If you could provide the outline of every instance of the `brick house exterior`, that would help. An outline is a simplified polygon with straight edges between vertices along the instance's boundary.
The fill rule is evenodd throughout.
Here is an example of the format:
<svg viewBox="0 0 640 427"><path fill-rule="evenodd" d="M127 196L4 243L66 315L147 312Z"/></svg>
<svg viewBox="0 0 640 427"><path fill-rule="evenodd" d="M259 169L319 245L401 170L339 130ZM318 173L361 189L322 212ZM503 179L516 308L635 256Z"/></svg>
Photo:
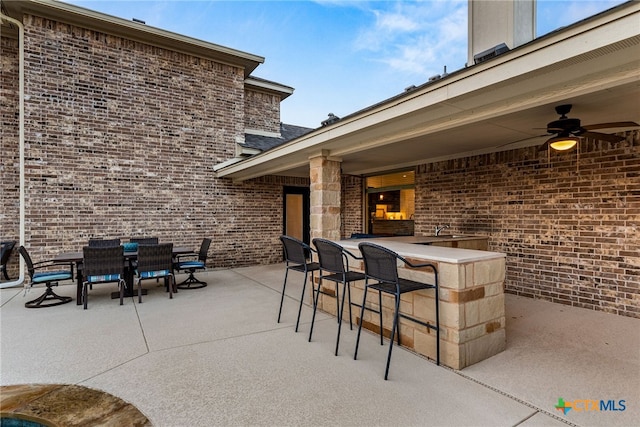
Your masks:
<svg viewBox="0 0 640 427"><path fill-rule="evenodd" d="M26 14L21 20L25 28L25 75L26 245L36 260L63 251L77 251L91 237L118 237L126 241L129 237L153 235L177 245L197 248L203 236L213 238L208 267L228 267L281 261L281 252L265 249L279 246L278 238L282 232L283 186L309 186L308 179L266 177L235 185L230 179L217 179L211 165L233 158L247 128L272 133L279 132L281 94L245 84L245 70L239 65L228 64L40 16ZM5 30L0 40L2 130L2 240L18 240L19 187L18 124L18 38ZM17 258L9 266L16 271Z"/></svg>
<svg viewBox="0 0 640 427"><path fill-rule="evenodd" d="M213 238L208 267L229 267L280 262L284 186L310 186L309 178L270 176L239 182L216 177L212 167L233 158L246 130L278 133L280 95L246 84L243 68L28 14L23 20L26 32L25 140L26 144L26 242L37 258L66 250L77 250L90 237L122 237L154 235L178 245L197 246L203 236ZM456 233L489 235L489 250L507 253L506 292L640 318L640 131L625 133L626 141L617 145L588 141L582 145L579 162L572 153L554 154L548 164L547 154L530 147L416 166L415 234L430 234L436 224L450 223ZM4 35L0 39L0 107L2 111L1 145L2 240L18 238L17 39ZM341 237L363 231L363 177L344 174L341 181Z"/></svg>
<svg viewBox="0 0 640 427"><path fill-rule="evenodd" d="M626 141L615 145L591 141L583 142L579 162L575 153L555 154L549 165L546 152L538 153L536 147L526 148L416 166L415 234L429 235L437 224L450 224L455 233L489 236L489 250L507 254L505 292L632 317L640 318L640 130L625 133ZM346 233L359 232L356 215L357 201L362 199L362 186L357 183L358 177L343 178L343 198L345 205L343 224Z"/></svg>

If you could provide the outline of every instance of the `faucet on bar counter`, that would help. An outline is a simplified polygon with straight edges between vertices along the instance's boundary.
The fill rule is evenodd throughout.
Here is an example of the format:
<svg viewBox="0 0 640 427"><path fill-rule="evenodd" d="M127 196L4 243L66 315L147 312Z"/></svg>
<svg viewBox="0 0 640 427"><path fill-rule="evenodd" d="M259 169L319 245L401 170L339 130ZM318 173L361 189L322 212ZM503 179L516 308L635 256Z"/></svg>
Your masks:
<svg viewBox="0 0 640 427"><path fill-rule="evenodd" d="M450 228L450 225L446 224L448 225L438 226L436 226L435 229L435 236L439 236L440 232L447 228Z"/></svg>

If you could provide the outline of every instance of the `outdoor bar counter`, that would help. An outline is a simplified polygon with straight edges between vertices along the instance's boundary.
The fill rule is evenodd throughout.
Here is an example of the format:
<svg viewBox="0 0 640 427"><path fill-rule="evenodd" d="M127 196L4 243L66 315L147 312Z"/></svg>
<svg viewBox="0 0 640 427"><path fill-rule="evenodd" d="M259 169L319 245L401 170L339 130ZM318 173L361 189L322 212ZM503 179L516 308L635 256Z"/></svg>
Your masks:
<svg viewBox="0 0 640 427"><path fill-rule="evenodd" d="M461 369L490 357L504 350L506 345L504 284L505 276L505 254L495 252L428 245L434 237L407 236L369 239L349 239L336 242L357 256L361 256L358 247L359 242L367 241L389 248L413 263L430 262L436 266L439 276L439 300L441 340L441 363L455 369ZM400 317L401 344L435 361L436 346L435 331L405 318ZM434 290L423 290L402 295L400 313L434 325L435 315ZM399 276L433 284L433 274L431 269L412 269L399 266ZM388 338L392 326L393 298L383 294L383 319L384 333ZM363 326L374 332L379 333L378 313L365 311ZM352 303L361 304L363 295L364 281L352 283L351 292ZM335 298L324 302L320 308L335 314ZM364 271L362 260L349 259L350 269ZM377 308L378 292L368 292L368 304ZM354 322L359 322L360 310L355 306L353 312ZM325 283L327 292L334 288L331 284ZM434 239L452 238L441 236Z"/></svg>

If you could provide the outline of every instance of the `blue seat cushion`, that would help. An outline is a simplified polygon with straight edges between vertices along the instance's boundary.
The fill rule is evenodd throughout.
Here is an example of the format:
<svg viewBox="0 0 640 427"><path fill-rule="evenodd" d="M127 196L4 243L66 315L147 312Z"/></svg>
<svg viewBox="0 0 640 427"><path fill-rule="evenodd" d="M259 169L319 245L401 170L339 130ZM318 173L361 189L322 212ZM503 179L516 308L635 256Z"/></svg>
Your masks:
<svg viewBox="0 0 640 427"><path fill-rule="evenodd" d="M58 281L71 279L73 277L69 271L50 271L46 272L35 273L32 279L32 283L40 283Z"/></svg>
<svg viewBox="0 0 640 427"><path fill-rule="evenodd" d="M205 264L203 262L199 261L183 261L178 264L179 268L179 269L200 268L205 268Z"/></svg>
<svg viewBox="0 0 640 427"><path fill-rule="evenodd" d="M134 242L130 242L122 244L124 252L136 252L138 249L138 243Z"/></svg>
<svg viewBox="0 0 640 427"><path fill-rule="evenodd" d="M168 270L159 270L157 271L150 271L140 272L139 275L140 278L143 279L168 276L171 272Z"/></svg>
<svg viewBox="0 0 640 427"><path fill-rule="evenodd" d="M121 279L121 275L119 274L110 274L108 275L100 275L88 276L87 278L87 282L91 283L110 282L120 281Z"/></svg>

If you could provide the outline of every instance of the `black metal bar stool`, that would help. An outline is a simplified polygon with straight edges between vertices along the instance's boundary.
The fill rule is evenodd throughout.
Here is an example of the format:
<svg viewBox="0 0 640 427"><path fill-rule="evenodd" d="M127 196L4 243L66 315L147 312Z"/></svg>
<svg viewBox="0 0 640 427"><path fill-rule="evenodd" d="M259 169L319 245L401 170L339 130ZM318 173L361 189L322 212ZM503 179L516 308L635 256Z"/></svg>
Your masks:
<svg viewBox="0 0 640 427"><path fill-rule="evenodd" d="M354 361L357 357L358 348L368 289L378 290L379 296L379 313L381 346L383 342L382 309L382 292L394 295L395 303L393 321L384 379L387 380L395 335L398 331L398 344L400 344L400 335L398 330L399 316L414 321L436 330L436 356L437 364L440 365L440 338L439 317L438 274L436 266L430 263L418 264L413 264L398 254L384 247L368 242L363 242L358 245L364 260L366 281L365 286L360 319L354 356ZM435 325L424 323L405 315L399 313L400 296L405 293L424 289L435 289ZM435 277L434 284L427 284L398 277L398 259L411 268L429 267L433 270Z"/></svg>
<svg viewBox="0 0 640 427"><path fill-rule="evenodd" d="M286 264L286 268L277 322L280 322L281 315L289 270L300 272L304 273L304 279L295 329L297 333L303 303L308 273L311 273L313 282L313 272L318 271L320 267L318 263L312 261L312 253L315 252L310 246L299 240L290 236L282 235L280 239L283 245Z"/></svg>
<svg viewBox="0 0 640 427"><path fill-rule="evenodd" d="M311 325L309 335L309 341L311 341L316 312L320 293L325 293L321 291L323 279L335 282L336 288L336 301L338 328L335 351L336 357L338 353L340 336L345 299L349 301L349 317L350 329L352 329L352 323L350 283L361 280L365 280L365 274L349 270L348 256L356 259L360 259L336 243L326 239L316 238L313 242L317 250L320 268L319 280L317 288L312 284L314 291L314 307ZM340 302L339 284L342 283L342 299Z"/></svg>

